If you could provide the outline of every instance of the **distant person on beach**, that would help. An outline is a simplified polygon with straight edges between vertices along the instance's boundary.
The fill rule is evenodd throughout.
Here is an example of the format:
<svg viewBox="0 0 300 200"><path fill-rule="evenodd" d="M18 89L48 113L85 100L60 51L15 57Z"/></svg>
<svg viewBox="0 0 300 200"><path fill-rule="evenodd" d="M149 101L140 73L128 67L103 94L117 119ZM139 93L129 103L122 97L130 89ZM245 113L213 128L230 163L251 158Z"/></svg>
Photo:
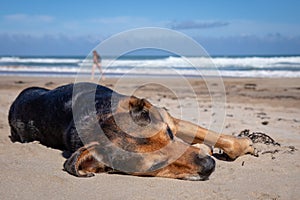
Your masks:
<svg viewBox="0 0 300 200"><path fill-rule="evenodd" d="M101 74L101 79L105 80L104 75L102 71L101 62L101 57L97 52L95 49L93 52L93 60L92 73L91 80L94 80L95 67L96 68L97 66Z"/></svg>

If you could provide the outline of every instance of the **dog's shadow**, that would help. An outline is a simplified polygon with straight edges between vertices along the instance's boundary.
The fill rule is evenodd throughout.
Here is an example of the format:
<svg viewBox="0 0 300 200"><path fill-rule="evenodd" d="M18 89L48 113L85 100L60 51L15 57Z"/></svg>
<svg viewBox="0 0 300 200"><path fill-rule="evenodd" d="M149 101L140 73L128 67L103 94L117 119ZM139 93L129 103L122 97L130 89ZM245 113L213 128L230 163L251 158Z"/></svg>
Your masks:
<svg viewBox="0 0 300 200"><path fill-rule="evenodd" d="M212 156L217 159L219 160L232 162L233 161L235 160L231 158L225 153L213 153Z"/></svg>

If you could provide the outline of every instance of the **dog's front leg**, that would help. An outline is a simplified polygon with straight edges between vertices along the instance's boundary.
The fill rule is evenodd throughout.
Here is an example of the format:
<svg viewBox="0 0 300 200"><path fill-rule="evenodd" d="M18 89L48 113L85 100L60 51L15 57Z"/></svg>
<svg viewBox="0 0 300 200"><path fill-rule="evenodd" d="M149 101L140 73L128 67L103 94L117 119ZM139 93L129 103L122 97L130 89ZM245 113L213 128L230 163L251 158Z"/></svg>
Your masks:
<svg viewBox="0 0 300 200"><path fill-rule="evenodd" d="M235 159L238 157L249 153L249 154L255 155L255 150L252 145L252 141L248 138L242 137L237 137L229 135L221 134L209 130L192 123L186 121L173 118L176 129L176 136L191 144L202 143L216 147L222 149L231 159Z"/></svg>

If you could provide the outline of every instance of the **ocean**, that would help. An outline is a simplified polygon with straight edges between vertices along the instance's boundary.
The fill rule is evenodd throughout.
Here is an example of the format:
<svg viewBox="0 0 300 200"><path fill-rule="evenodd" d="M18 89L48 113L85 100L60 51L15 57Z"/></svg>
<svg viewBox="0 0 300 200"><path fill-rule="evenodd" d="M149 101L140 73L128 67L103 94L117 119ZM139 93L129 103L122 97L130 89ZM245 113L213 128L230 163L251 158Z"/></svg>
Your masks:
<svg viewBox="0 0 300 200"><path fill-rule="evenodd" d="M223 77L300 77L300 55L295 56L214 56L209 59L201 57L190 57L186 58L175 56L123 56L115 60L109 57L103 58L102 63L105 75L109 77L117 77L125 74L131 76L172 76L175 74L179 74L183 76L212 76L217 74ZM84 75L89 76L91 72L92 61L87 59L83 56L22 56L18 57L8 56L0 56L0 76L30 76L75 77L80 69L80 75Z"/></svg>

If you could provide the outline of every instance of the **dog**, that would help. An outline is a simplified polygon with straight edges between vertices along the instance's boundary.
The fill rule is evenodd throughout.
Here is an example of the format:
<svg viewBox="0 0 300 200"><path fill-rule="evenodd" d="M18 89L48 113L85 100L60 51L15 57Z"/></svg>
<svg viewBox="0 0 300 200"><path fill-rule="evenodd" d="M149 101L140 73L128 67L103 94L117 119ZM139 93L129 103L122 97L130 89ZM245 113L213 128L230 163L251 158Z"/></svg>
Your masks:
<svg viewBox="0 0 300 200"><path fill-rule="evenodd" d="M36 141L49 147L60 149L71 154L64 163L64 170L70 174L79 177L90 177L97 173L105 172L112 173L122 173L139 176L151 176L190 180L207 180L215 168L215 161L209 152L195 145L203 143L222 149L227 156L233 160L240 156L247 154L254 154L254 149L250 139L215 133L197 125L171 116L166 109L155 106L145 99L120 94L104 86L85 82L61 86L52 90L39 87L31 87L22 91L11 105L9 112L9 123L11 130L10 138L12 142L26 143Z"/></svg>

